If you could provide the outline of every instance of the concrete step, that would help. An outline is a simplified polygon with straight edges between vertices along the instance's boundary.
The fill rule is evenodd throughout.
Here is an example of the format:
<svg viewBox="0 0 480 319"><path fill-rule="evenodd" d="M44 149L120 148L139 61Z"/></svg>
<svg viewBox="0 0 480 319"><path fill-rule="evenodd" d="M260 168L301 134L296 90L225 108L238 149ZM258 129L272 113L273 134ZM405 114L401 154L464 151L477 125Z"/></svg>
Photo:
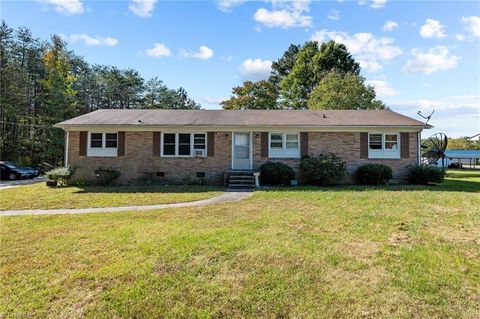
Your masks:
<svg viewBox="0 0 480 319"><path fill-rule="evenodd" d="M254 180L254 176L240 176L232 175L228 178L233 179L239 179L250 180Z"/></svg>
<svg viewBox="0 0 480 319"><path fill-rule="evenodd" d="M255 184L244 184L234 183L230 183L229 185L228 183L228 188L243 187L248 188L252 187L250 188L255 188Z"/></svg>
<svg viewBox="0 0 480 319"><path fill-rule="evenodd" d="M254 180L250 180L234 179L230 179L229 184L230 184L234 183L233 184L237 183L244 184L250 184L254 185L255 183L255 181Z"/></svg>

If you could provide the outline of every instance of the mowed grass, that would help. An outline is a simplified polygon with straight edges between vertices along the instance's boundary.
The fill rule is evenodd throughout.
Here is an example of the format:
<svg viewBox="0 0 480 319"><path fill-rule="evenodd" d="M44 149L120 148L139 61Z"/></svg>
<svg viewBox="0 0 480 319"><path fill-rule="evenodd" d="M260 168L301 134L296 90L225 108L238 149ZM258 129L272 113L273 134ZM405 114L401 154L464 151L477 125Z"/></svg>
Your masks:
<svg viewBox="0 0 480 319"><path fill-rule="evenodd" d="M94 186L76 187L72 186L66 187L47 187L44 182L31 185L1 190L0 191L0 210L43 209L68 208L84 208L162 204L194 201L209 198L221 194L223 189L219 187L205 186L179 186L175 185L165 186L116 186L108 187Z"/></svg>
<svg viewBox="0 0 480 319"><path fill-rule="evenodd" d="M3 217L1 221L1 311L4 317L71 318L426 318L480 318L480 173L464 171L451 174L445 185L426 187L400 186L381 188L358 187L279 189L257 192L250 198L241 202L194 208L184 208L142 212L75 215Z"/></svg>

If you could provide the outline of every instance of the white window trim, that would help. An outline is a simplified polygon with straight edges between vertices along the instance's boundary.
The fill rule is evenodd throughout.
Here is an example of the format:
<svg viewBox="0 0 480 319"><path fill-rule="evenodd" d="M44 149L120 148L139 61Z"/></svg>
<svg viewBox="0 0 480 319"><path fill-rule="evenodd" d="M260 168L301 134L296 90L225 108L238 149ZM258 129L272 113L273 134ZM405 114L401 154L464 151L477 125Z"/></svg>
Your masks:
<svg viewBox="0 0 480 319"><path fill-rule="evenodd" d="M300 132L269 132L268 137L268 158L300 158ZM282 148L271 148L271 134L277 134L282 135ZM297 148L286 148L287 139L287 135L297 135Z"/></svg>
<svg viewBox="0 0 480 319"><path fill-rule="evenodd" d="M368 159L401 159L401 149L400 132L368 132ZM382 136L381 144L383 149L374 150L376 149L370 149L370 135L375 135L373 134L378 134ZM394 135L397 134L397 149L385 149L385 135Z"/></svg>
<svg viewBox="0 0 480 319"><path fill-rule="evenodd" d="M160 144L160 156L168 158L180 158L199 157L195 155L194 140L194 134L203 134L205 137L205 147L204 152L204 156L199 156L202 157L207 157L208 151L208 134L205 132L161 132ZM175 155L164 155L164 134L175 134ZM190 155L179 155L179 134L190 134Z"/></svg>
<svg viewBox="0 0 480 319"><path fill-rule="evenodd" d="M93 132L88 132L87 147L87 157L117 157L118 155L118 132L104 132L92 131ZM111 134L116 134L117 136L117 147L106 147L106 133ZM94 134L102 134L102 147L91 147L91 135Z"/></svg>

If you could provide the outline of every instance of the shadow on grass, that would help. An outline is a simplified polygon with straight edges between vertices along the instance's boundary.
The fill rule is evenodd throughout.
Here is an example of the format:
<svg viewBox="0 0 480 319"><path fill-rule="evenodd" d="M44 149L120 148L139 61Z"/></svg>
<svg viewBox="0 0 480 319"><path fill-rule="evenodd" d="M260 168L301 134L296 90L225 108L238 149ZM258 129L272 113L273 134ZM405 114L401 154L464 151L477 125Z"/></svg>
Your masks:
<svg viewBox="0 0 480 319"><path fill-rule="evenodd" d="M225 191L224 187L213 185L144 185L137 185L133 186L74 186L80 189L73 193L85 194L90 193L159 193L198 193L220 191Z"/></svg>
<svg viewBox="0 0 480 319"><path fill-rule="evenodd" d="M446 180L444 183L435 185L404 185L406 184L398 185L374 186L348 185L321 186L300 186L296 188L288 187L274 187L261 189L262 191L273 192L298 191L338 192L355 191L355 192L372 191L378 190L383 191L390 191L394 192L399 191L421 191L444 192L463 192L480 193L480 182L457 180Z"/></svg>

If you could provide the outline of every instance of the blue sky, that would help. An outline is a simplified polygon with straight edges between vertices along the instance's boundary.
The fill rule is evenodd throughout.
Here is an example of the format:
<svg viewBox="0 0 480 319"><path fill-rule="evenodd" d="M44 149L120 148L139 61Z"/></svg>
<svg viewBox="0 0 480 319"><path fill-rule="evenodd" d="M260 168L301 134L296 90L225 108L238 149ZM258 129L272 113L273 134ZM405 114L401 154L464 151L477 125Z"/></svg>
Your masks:
<svg viewBox="0 0 480 319"><path fill-rule="evenodd" d="M1 1L1 16L11 27L28 26L35 36L46 39L52 34L61 34L67 41L71 49L91 63L108 64L123 68L135 68L146 78L157 76L172 88L183 87L205 108L219 108L218 102L230 96L232 87L245 81L266 78L269 72L271 61L279 58L291 43L300 44L312 39L323 41L331 39L345 43L362 67L362 75L375 87L379 97L393 110L416 118L418 109L427 114L436 109L431 121L435 128L424 133L444 132L451 136L471 136L480 132L480 3L476 1L394 1L390 0L330 1L180 1L140 0L118 1L52 0L32 1Z"/></svg>

